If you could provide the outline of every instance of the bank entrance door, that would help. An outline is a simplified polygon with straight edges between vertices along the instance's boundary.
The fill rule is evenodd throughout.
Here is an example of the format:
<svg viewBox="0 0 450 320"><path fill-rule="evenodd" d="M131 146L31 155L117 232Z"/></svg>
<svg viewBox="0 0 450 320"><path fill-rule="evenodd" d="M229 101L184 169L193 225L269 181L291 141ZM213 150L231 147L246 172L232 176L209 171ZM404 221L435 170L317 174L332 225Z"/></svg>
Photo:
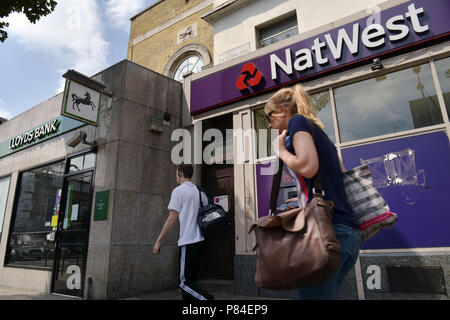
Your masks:
<svg viewBox="0 0 450 320"><path fill-rule="evenodd" d="M52 293L60 294L79 297L83 297L84 291L84 287L88 244L92 194L93 192L92 179L93 173L90 171L66 179L62 200L64 204L62 216L58 218L58 229L56 243L56 259L53 272Z"/></svg>
<svg viewBox="0 0 450 320"><path fill-rule="evenodd" d="M204 266L201 276L207 279L219 279L234 280L235 233L234 202L234 177L233 166L221 165L212 165L204 168L203 173L202 184L212 201L216 197L224 198L227 205L231 224L229 233L224 235L212 242L207 242L205 253Z"/></svg>

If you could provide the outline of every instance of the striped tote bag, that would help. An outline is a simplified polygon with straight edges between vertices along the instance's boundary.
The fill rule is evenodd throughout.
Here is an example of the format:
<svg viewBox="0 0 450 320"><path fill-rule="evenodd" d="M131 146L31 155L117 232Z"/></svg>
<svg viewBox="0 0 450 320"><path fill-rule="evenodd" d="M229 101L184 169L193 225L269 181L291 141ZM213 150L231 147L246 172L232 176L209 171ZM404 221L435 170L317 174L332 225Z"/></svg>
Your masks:
<svg viewBox="0 0 450 320"><path fill-rule="evenodd" d="M367 241L384 229L392 227L398 219L397 214L391 212L389 207L386 202L375 187L368 165L367 164L355 168L344 173L344 183L347 199L356 214L359 222L361 235L361 242Z"/></svg>

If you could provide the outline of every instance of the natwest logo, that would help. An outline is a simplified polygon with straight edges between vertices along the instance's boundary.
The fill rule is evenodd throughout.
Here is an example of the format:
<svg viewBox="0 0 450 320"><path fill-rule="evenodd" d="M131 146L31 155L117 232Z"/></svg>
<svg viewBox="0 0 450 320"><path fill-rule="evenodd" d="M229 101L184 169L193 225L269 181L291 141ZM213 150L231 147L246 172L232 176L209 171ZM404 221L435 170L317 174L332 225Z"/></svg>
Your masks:
<svg viewBox="0 0 450 320"><path fill-rule="evenodd" d="M258 85L260 84L263 78L262 74L251 61L243 66L241 73L241 75L238 79L236 83L236 87L240 90L244 90Z"/></svg>

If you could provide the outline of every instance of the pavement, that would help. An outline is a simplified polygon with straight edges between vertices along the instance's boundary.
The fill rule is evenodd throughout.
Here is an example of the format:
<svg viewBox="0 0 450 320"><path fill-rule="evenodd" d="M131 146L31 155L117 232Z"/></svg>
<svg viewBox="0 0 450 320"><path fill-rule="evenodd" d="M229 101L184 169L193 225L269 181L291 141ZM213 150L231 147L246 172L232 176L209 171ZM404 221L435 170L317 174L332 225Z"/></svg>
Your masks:
<svg viewBox="0 0 450 320"><path fill-rule="evenodd" d="M57 295L53 294L9 288L0 286L0 300L82 300L78 298ZM132 297L116 300L181 300L180 290L178 289L155 293L149 293L134 297ZM240 296L222 292L223 293L213 293L217 301L218 300L269 300L268 298Z"/></svg>

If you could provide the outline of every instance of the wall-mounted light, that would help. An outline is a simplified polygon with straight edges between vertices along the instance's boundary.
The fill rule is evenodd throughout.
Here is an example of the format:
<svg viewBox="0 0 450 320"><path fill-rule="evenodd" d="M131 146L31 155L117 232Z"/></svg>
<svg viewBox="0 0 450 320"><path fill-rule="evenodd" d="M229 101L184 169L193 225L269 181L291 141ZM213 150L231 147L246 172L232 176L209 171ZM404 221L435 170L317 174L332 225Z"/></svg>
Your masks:
<svg viewBox="0 0 450 320"><path fill-rule="evenodd" d="M384 68L381 62L380 58L375 58L374 60L373 58L373 63L371 67L372 71L376 71L380 70Z"/></svg>
<svg viewBox="0 0 450 320"><path fill-rule="evenodd" d="M163 128L164 120L156 117L152 116L150 120L150 131L158 133L162 133L163 132Z"/></svg>

